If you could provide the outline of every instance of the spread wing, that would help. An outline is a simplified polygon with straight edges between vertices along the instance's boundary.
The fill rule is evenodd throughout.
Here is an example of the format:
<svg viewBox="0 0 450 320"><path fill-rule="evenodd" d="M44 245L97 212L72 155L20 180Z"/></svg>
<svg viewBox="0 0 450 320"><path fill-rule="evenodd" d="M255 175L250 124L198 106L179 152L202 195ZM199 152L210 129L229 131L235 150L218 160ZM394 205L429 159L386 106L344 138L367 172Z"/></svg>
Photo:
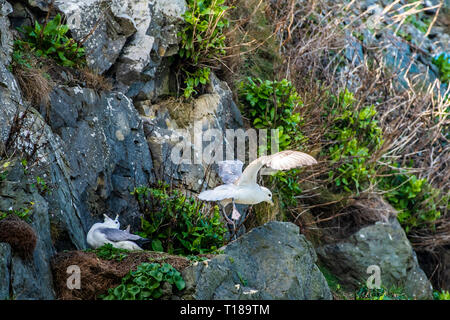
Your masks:
<svg viewBox="0 0 450 320"><path fill-rule="evenodd" d="M297 151L289 150L285 150L269 156L264 156L254 160L247 166L242 175L236 183L238 185L256 184L259 170L265 165L272 169L279 170L287 170L308 165L312 165L318 162L311 156L305 153Z"/></svg>
<svg viewBox="0 0 450 320"><path fill-rule="evenodd" d="M143 238L137 235L132 234L124 230L117 229L111 228L99 228L98 231L104 234L106 238L110 241L114 242L125 241L135 241Z"/></svg>
<svg viewBox="0 0 450 320"><path fill-rule="evenodd" d="M231 184L235 182L242 174L242 172L243 162L239 160L227 160L225 161L221 161L218 163L219 169L219 175L224 183L227 184Z"/></svg>
<svg viewBox="0 0 450 320"><path fill-rule="evenodd" d="M238 193L238 189L236 185L232 184L224 184L226 185L221 185L211 190L207 190L200 193L198 197L200 200L211 201L221 201L226 199L230 199L234 198L237 194Z"/></svg>

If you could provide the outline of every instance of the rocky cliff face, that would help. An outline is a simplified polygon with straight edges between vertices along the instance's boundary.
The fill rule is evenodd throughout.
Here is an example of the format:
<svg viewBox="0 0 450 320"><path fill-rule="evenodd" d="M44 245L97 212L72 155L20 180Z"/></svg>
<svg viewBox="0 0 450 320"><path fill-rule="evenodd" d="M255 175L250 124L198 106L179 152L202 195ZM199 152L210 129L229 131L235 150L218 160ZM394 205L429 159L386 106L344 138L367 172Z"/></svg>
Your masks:
<svg viewBox="0 0 450 320"><path fill-rule="evenodd" d="M101 92L79 85L60 83L52 89L49 103L38 110L27 108L17 81L9 69L13 36L12 23L33 18L22 9L26 7L46 13L48 6L42 1L0 1L0 143L10 143L19 150L31 153L36 144L39 162L25 174L18 162L8 174L8 183L0 184L0 211L33 202L33 214L30 222L38 238L36 250L31 260L23 260L12 251L9 245L0 242L0 299L55 299L50 260L58 251L87 249L86 234L92 224L104 214L119 215L123 225L138 226L140 217L137 203L130 193L134 187L154 182L160 179L174 181L190 192L197 192L209 184L214 186L218 181L213 166L210 179L205 179L208 163L172 166L168 160L177 141L180 130L195 132L194 122L201 123L201 130L216 129L222 132L243 127L243 120L227 84L213 75L209 92L189 104L180 104L168 98L173 77L168 59L178 51L177 31L182 23L181 14L187 9L184 0L159 0L137 1L131 0L55 1L55 9L65 15L73 37L77 40L87 39L85 44L88 66L113 79L114 90ZM246 234L226 247L224 254L184 270L184 276L188 284L184 298L207 299L332 299L326 281L316 265L315 250L292 223L271 222ZM414 286L412 278L420 277L423 289L417 296L429 296L430 286L419 267L407 239L397 225L377 225L361 230L343 243L320 248L320 257L332 264L339 264L344 278L355 278L363 275L367 264L374 257L387 257L382 269L388 271L389 281L399 281L408 286ZM52 191L43 195L30 186L36 176L45 177ZM21 131L16 133L17 119L21 119ZM398 249L399 256L391 254ZM193 154L198 151L191 145ZM381 251L375 248L381 243Z"/></svg>

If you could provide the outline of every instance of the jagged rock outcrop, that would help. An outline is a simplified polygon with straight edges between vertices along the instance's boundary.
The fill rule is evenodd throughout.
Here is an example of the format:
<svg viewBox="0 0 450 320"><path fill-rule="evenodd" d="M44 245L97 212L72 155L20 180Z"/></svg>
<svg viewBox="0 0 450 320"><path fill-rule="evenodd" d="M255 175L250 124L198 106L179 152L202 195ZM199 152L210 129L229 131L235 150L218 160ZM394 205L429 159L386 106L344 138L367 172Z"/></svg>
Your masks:
<svg viewBox="0 0 450 320"><path fill-rule="evenodd" d="M9 245L5 243L0 243L0 300L5 300L10 298L10 278L11 280L10 273L11 251L11 249Z"/></svg>
<svg viewBox="0 0 450 320"><path fill-rule="evenodd" d="M380 266L381 272L381 285L389 289L393 286L404 288L407 295L414 298L423 299L431 299L432 287L427 277L418 264L416 255L404 231L396 219L392 217L389 221L379 221L372 225L362 228L348 238L333 244L327 244L315 249L320 259L343 284L356 288L365 283L370 276L367 272L367 268L372 265Z"/></svg>
<svg viewBox="0 0 450 320"><path fill-rule="evenodd" d="M103 213L111 215L119 214L123 223L135 225L139 223L138 206L130 192L137 186L145 185L153 181L152 168L152 162L145 138L141 121L131 101L123 93L115 92L97 94L94 90L85 88L60 86L53 90L50 100L50 108L42 108L41 113L48 118L52 131L61 138L62 151L65 156L65 161L69 168L69 177L76 193L81 218L84 230L88 230L94 221L93 217L99 216Z"/></svg>
<svg viewBox="0 0 450 320"><path fill-rule="evenodd" d="M317 256L311 244L299 232L299 228L292 223L278 222L273 221L254 229L226 246L223 254L203 263L199 263L184 270L182 274L186 282L186 288L181 298L188 299L237 299L244 300L267 299L295 299L302 300L325 299L330 300L332 297L326 281L316 265Z"/></svg>

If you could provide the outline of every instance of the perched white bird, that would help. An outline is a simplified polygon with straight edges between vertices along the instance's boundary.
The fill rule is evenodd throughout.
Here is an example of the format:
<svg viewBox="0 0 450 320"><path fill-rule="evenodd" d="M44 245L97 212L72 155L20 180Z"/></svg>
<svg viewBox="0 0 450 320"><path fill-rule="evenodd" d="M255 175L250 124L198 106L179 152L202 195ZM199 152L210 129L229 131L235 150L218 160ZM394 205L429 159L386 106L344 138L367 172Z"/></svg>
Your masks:
<svg viewBox="0 0 450 320"><path fill-rule="evenodd" d="M225 208L229 203L233 203L233 207L232 220L239 220L240 214L235 207L235 203L240 204L253 205L264 201L273 205L272 196L272 192L267 188L257 184L258 173L263 166L276 170L287 170L303 166L316 164L317 162L312 156L298 151L286 150L267 156L263 156L251 162L242 173L242 162L238 160L219 161L219 174L225 184L217 187L211 190L207 190L200 193L198 198L207 201L220 201L224 209L225 217L230 224L235 224L229 220L225 212Z"/></svg>
<svg viewBox="0 0 450 320"><path fill-rule="evenodd" d="M106 215L104 215L104 223L96 223L92 226L87 235L87 241L90 246L95 249L100 247L106 244L112 244L113 247L121 249L130 250L141 250L143 249L139 246L151 241L136 235L129 233L129 227L125 230L120 230L120 223L118 219L118 214L114 220L110 218Z"/></svg>

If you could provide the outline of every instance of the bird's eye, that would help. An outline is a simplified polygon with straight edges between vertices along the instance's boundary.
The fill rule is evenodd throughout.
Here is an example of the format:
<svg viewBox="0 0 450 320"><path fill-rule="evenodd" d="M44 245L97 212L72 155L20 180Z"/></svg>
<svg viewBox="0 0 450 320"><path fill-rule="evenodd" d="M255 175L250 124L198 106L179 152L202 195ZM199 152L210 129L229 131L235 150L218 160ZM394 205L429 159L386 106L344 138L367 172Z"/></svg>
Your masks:
<svg viewBox="0 0 450 320"><path fill-rule="evenodd" d="M272 197L272 194L269 194L269 197Z"/></svg>

